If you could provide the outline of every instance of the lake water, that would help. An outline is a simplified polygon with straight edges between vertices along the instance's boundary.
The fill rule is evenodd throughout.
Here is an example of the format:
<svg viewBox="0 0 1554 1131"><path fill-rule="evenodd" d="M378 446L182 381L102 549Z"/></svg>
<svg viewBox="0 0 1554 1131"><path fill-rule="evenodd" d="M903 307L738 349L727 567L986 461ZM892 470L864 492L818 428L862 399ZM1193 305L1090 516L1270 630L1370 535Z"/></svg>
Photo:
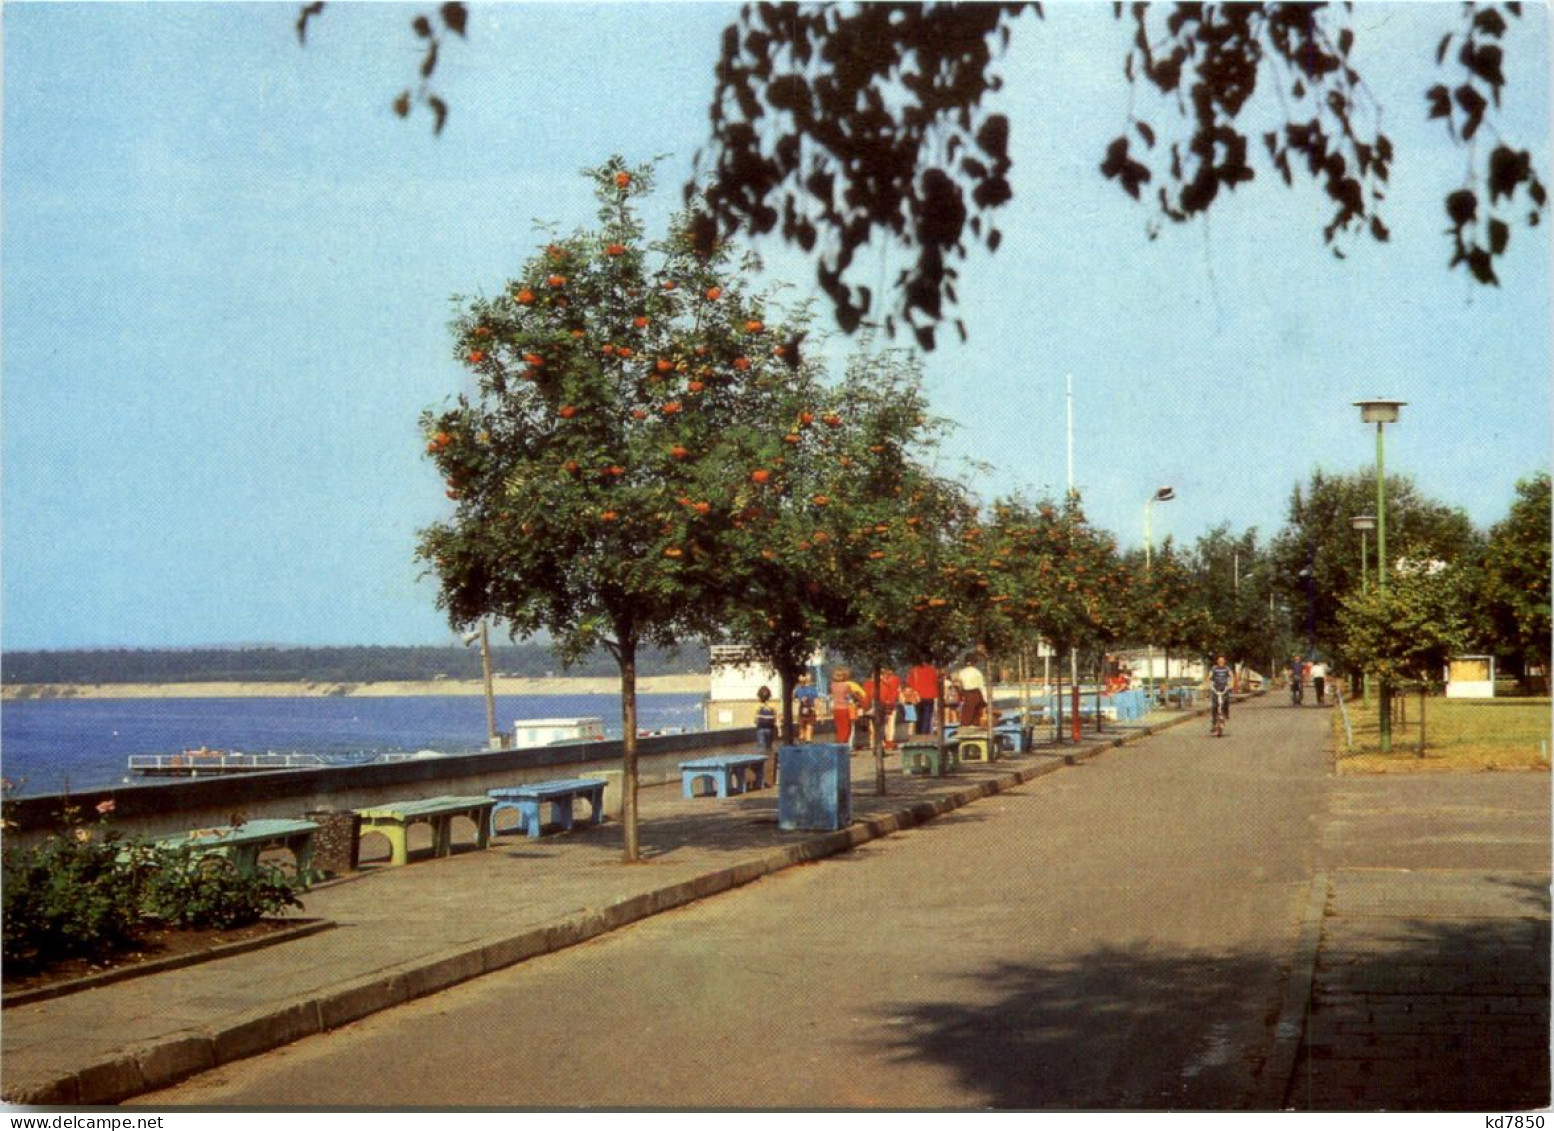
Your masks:
<svg viewBox="0 0 1554 1131"><path fill-rule="evenodd" d="M301 752L347 761L383 753L431 750L449 754L482 750L486 741L485 703L481 696L419 696L409 697L11 700L0 707L0 770L27 795L106 788L126 783L129 755L174 754L199 746L250 754ZM619 697L613 694L546 696L499 695L496 699L498 729L509 731L517 718L601 716L608 738L621 736ZM638 696L639 728L701 730L703 722L701 694L647 694Z"/></svg>

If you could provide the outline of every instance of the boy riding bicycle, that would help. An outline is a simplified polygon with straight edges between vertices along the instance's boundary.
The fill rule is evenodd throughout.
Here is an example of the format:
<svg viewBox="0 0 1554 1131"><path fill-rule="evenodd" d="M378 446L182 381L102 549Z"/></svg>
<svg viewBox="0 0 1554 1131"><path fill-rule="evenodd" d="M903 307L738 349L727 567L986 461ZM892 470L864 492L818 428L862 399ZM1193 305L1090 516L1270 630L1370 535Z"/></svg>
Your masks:
<svg viewBox="0 0 1554 1131"><path fill-rule="evenodd" d="M1219 655L1208 674L1208 679L1212 702L1211 721L1211 728L1215 734L1221 733L1230 713L1230 694L1233 684L1234 674L1224 655Z"/></svg>

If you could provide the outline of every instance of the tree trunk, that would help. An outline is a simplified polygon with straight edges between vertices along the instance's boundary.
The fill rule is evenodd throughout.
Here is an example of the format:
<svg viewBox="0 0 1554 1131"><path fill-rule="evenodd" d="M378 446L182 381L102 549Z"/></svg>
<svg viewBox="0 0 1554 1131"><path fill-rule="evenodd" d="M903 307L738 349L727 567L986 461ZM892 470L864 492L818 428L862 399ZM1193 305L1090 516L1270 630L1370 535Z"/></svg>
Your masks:
<svg viewBox="0 0 1554 1131"><path fill-rule="evenodd" d="M1097 669L1095 697L1095 724L1097 733L1104 733L1104 718L1102 698L1105 685L1104 652Z"/></svg>
<svg viewBox="0 0 1554 1131"><path fill-rule="evenodd" d="M634 863L640 860L640 846L638 828L638 786L635 639L624 638L619 641L618 661L621 677L621 703L623 724L622 803L623 838L623 863Z"/></svg>
<svg viewBox="0 0 1554 1131"><path fill-rule="evenodd" d="M1060 663L1057 667L1057 676L1055 694L1049 680L1048 694L1053 694L1055 727L1054 734L1055 741L1061 744L1064 740L1064 719L1063 698L1064 694L1062 665Z"/></svg>
<svg viewBox="0 0 1554 1131"><path fill-rule="evenodd" d="M1072 701L1072 738L1077 743L1082 741L1082 734L1081 691L1077 676L1078 669L1077 660L1077 647L1070 647L1070 669L1074 681L1071 689Z"/></svg>
<svg viewBox="0 0 1554 1131"><path fill-rule="evenodd" d="M778 672L781 684L782 720L783 744L794 745L796 740L794 694L798 676L802 668Z"/></svg>
<svg viewBox="0 0 1554 1131"><path fill-rule="evenodd" d="M944 767L947 750L944 711L946 683L942 670L935 664L937 675L937 696L933 722L939 753L939 766Z"/></svg>
<svg viewBox="0 0 1554 1131"><path fill-rule="evenodd" d="M1426 704L1427 688L1422 682L1419 689L1419 736L1417 752L1417 757L1422 760L1425 756L1426 748Z"/></svg>
<svg viewBox="0 0 1554 1131"><path fill-rule="evenodd" d="M871 730L871 744L874 756L876 775L876 793L880 796L887 795L887 786L884 759L884 724L882 690L882 664L876 659L872 665L873 688L875 692L871 706L872 725Z"/></svg>

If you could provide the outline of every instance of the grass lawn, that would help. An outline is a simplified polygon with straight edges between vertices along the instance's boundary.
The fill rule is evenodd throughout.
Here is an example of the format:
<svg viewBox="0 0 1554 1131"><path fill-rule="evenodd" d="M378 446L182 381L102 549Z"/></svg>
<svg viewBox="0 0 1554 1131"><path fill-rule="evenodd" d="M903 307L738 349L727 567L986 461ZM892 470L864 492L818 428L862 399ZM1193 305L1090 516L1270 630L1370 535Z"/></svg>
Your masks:
<svg viewBox="0 0 1554 1131"><path fill-rule="evenodd" d="M1549 771L1547 746L1554 745L1550 699L1496 700L1477 701L1431 698L1427 701L1425 721L1427 743L1424 758L1417 757L1419 734L1419 702L1416 693L1407 697L1406 723L1393 722L1392 752L1384 756L1380 751L1378 719L1374 697L1368 709L1356 701L1347 703L1353 734L1353 749L1346 749L1344 729L1338 712L1334 712L1337 762L1340 773L1370 773L1519 770Z"/></svg>

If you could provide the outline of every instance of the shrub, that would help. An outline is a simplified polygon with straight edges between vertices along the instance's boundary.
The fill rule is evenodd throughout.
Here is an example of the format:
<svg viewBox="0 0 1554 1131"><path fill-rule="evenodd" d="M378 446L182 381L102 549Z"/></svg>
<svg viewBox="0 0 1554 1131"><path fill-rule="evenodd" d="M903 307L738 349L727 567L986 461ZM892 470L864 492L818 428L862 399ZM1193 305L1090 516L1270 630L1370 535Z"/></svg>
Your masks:
<svg viewBox="0 0 1554 1131"><path fill-rule="evenodd" d="M144 908L148 916L169 927L192 929L228 929L250 923L284 908L303 906L297 894L303 883L272 864L261 864L253 875L242 875L227 860L184 846L154 851L157 859L149 871Z"/></svg>
<svg viewBox="0 0 1554 1131"><path fill-rule="evenodd" d="M305 876L292 877L272 865L262 864L253 875L242 875L226 860L188 845L166 847L124 837L107 825L113 803L105 801L97 807L98 820L91 827L81 821L79 808L61 813L61 828L39 845L5 845L0 854L3 871L0 910L4 963L14 972L29 972L68 958L100 959L137 945L149 929L163 926L176 929L231 929L289 907L300 907Z"/></svg>
<svg viewBox="0 0 1554 1131"><path fill-rule="evenodd" d="M116 834L103 835L81 825L49 837L41 846L4 848L3 856L3 957L6 964L22 971L72 957L98 958L133 945L143 928L141 876L133 869L125 869L119 859L123 846Z"/></svg>

